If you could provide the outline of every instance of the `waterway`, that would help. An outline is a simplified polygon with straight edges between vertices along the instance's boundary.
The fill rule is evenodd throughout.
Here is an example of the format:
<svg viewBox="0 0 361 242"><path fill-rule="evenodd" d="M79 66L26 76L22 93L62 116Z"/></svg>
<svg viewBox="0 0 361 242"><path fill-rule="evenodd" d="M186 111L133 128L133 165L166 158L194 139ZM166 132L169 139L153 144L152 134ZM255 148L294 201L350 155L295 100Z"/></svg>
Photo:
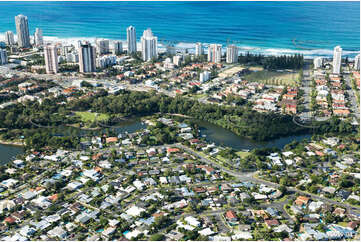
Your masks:
<svg viewBox="0 0 361 242"><path fill-rule="evenodd" d="M243 150L245 149L250 150L256 148L261 148L266 147L270 148L274 147L282 149L287 144L295 140L298 141L305 139L310 139L311 135L309 134L297 135L293 135L269 141L270 142L256 142L243 137L238 136L230 131L218 126L205 121L197 120L192 120L198 124L200 130L200 134L209 142L219 145L231 147L237 150ZM112 135L116 135L127 132L132 133L147 126L139 119L133 119L131 120L123 121L113 128L104 128L97 130L84 130L73 127L60 127L52 129L53 135L57 135L59 136L72 134L81 135L100 135L106 132ZM0 165L5 164L14 159L16 155L24 153L22 147L0 144Z"/></svg>

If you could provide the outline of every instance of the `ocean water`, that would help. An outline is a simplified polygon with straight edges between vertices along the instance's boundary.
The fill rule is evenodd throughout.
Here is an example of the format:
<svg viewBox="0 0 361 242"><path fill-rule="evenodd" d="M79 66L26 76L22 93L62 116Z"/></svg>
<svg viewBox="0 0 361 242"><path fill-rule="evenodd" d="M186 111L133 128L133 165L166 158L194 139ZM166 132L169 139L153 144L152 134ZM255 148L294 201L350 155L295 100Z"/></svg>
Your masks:
<svg viewBox="0 0 361 242"><path fill-rule="evenodd" d="M0 2L0 33L10 30L15 31L14 15L22 14L28 16L30 32L34 33L36 27L42 28L45 36L61 39L92 38L126 39L126 27L132 25L136 27L138 41L142 34L143 30L150 27L161 43L172 43L184 47L194 47L195 42L228 44L234 43L245 51L258 52L269 54L284 54L301 53L307 56L330 56L334 46L341 45L344 50L344 55L354 56L360 51L360 2L354 2Z"/></svg>

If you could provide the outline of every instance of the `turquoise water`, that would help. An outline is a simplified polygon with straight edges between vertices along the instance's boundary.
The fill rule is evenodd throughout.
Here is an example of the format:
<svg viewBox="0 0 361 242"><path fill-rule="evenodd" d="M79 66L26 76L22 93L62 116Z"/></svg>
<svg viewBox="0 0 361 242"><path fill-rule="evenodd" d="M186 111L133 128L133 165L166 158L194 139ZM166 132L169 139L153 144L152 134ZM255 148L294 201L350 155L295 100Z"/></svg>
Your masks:
<svg viewBox="0 0 361 242"><path fill-rule="evenodd" d="M126 39L125 28L130 25L136 26L138 41L145 28L150 27L156 36L162 39L176 42L181 46L192 47L194 42L215 43L227 44L227 38L245 50L275 54L300 52L307 56L322 55L330 56L334 46L341 45L347 55L354 56L360 48L360 2L354 2L10 2L0 2L0 33L10 30L15 31L14 16L21 13L29 17L30 32L33 33L36 27L42 28L45 36L51 36L60 38L93 37L100 37L114 39Z"/></svg>

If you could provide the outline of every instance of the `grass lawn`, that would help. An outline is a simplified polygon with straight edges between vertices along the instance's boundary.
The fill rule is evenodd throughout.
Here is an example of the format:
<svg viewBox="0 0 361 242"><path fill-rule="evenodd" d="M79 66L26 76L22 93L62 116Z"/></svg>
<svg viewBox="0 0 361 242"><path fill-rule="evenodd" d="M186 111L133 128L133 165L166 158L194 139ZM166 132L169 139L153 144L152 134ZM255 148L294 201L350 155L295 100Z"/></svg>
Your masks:
<svg viewBox="0 0 361 242"><path fill-rule="evenodd" d="M250 153L251 152L239 151L235 153L240 157L241 159L242 157L242 159L247 157Z"/></svg>
<svg viewBox="0 0 361 242"><path fill-rule="evenodd" d="M298 73L296 72L292 73L286 72L279 72L263 70L261 71L253 72L249 74L244 76L244 79L251 82L259 82L267 84L276 85L289 85L291 86L296 85L296 82L298 78Z"/></svg>
<svg viewBox="0 0 361 242"><path fill-rule="evenodd" d="M110 115L102 113L83 112L75 112L77 116L79 116L80 117L82 122L87 123L91 123L95 121L104 121L108 119Z"/></svg>
<svg viewBox="0 0 361 242"><path fill-rule="evenodd" d="M338 225L345 227L346 227L348 223L346 222L339 222Z"/></svg>

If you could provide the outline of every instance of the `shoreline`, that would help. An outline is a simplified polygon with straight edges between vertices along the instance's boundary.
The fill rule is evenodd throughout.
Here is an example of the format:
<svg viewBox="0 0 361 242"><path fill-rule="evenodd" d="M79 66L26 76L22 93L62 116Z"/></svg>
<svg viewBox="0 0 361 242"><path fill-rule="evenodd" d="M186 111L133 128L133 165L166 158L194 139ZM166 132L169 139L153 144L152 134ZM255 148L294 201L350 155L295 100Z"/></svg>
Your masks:
<svg viewBox="0 0 361 242"><path fill-rule="evenodd" d="M26 146L22 143L15 141L5 141L0 139L0 144L5 145L12 146L23 147Z"/></svg>
<svg viewBox="0 0 361 242"><path fill-rule="evenodd" d="M304 55L305 59L313 59L317 57L333 58L333 48L310 48L308 49L301 46L285 46L284 48L280 48L269 46L259 46L245 43L244 45L237 45L240 53L245 54L248 52L254 54L262 54L266 56L272 56L289 55L300 54ZM98 37L70 37L48 36L44 36L44 42L49 43L60 43L65 45L72 44L76 46L78 41L88 41L93 44ZM179 41L174 45L176 49L183 50L188 50L190 54L195 52L195 44L200 41L203 45L204 52L206 53L207 47L210 43L197 40L193 42ZM356 55L360 53L360 50L343 50L343 56L347 56L353 59ZM127 42L125 39L121 39L105 38L111 42L118 41L122 42L123 50L126 50L127 46ZM158 43L158 47L160 51L166 51L166 43L159 41ZM222 53L225 53L227 44L219 42L222 46ZM139 51L141 48L141 42L137 39L137 47ZM0 37L4 38L4 34L0 34Z"/></svg>

